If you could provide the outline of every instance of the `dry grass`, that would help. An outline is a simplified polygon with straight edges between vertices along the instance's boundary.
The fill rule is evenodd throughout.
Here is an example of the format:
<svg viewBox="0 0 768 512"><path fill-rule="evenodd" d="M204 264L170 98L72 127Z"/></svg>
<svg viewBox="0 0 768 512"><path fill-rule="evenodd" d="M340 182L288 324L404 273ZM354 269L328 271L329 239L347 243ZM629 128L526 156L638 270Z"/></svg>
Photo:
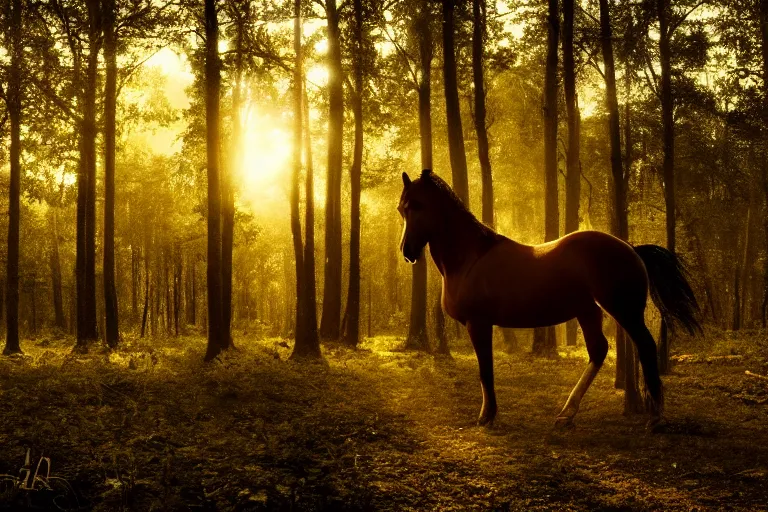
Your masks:
<svg viewBox="0 0 768 512"><path fill-rule="evenodd" d="M204 341L197 337L150 341L126 340L119 352L69 355L70 340L26 343L27 356L0 359L0 473L17 474L27 446L52 458L53 474L66 479L78 491L84 510L655 510L768 510L768 382L744 373L768 374L766 334L748 333L736 338L712 332L705 339L676 348L681 360L667 378L667 425L662 433L646 434L642 417L622 417L622 394L613 389L613 367L610 360L584 401L575 430L553 431L553 419L586 364L583 350L564 354L558 361L536 360L525 354L497 354L496 366L500 416L492 430L473 426L481 402L475 360L466 346L456 350L452 359L437 359L425 354L396 351L401 341L387 337L368 340L358 351L326 346L324 363L288 362L289 346L280 339L236 340L239 350L210 365L203 364ZM0 505L16 511L29 504L24 493Z"/></svg>

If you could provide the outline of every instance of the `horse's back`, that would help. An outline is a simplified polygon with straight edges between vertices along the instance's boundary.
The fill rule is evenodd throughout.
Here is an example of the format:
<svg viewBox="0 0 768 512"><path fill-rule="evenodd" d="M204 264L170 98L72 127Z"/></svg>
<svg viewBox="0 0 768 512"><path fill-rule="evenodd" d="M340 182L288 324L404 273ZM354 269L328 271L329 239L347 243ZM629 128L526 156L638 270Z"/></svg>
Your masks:
<svg viewBox="0 0 768 512"><path fill-rule="evenodd" d="M584 309L597 302L607 309L606 304L612 304L620 294L628 294L631 301L645 301L647 290L647 278L644 265L631 246L616 237L597 231L578 231L554 241L538 245L526 245L504 238L477 263L461 288L466 300L460 302L473 306L474 314L489 314L495 324L514 327L532 327L559 323L579 315Z"/></svg>

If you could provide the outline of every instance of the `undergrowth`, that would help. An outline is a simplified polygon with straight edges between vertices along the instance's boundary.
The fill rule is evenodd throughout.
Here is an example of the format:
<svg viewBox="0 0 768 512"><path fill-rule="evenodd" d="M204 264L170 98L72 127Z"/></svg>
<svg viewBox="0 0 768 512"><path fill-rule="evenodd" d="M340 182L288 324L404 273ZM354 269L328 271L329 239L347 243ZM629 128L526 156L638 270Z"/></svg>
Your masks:
<svg viewBox="0 0 768 512"><path fill-rule="evenodd" d="M400 350L403 341L394 337L368 338L357 351L334 345L325 347L321 362L290 362L290 343L278 338L236 340L237 348L210 365L202 362L206 342L199 336L144 340L127 337L116 352L94 347L88 355L71 354L72 339L42 339L24 344L25 355L0 358L0 473L17 475L29 447L34 458L50 457L53 477L64 479L74 489L81 510L677 510L701 510L726 506L747 511L766 508L768 444L766 395L768 382L752 375L768 375L765 333L732 334L709 332L703 340L680 339L675 348L676 366L666 379L668 426L663 434L646 434L642 417L622 417L622 395L613 388L613 366L609 362L586 397L574 430L552 430L554 417L586 364L584 348L563 351L557 360L537 360L525 352L497 353L496 368L500 415L493 429L473 425L481 403L476 364L468 344L459 344L450 358ZM25 491L0 499L6 510L77 508L38 491Z"/></svg>

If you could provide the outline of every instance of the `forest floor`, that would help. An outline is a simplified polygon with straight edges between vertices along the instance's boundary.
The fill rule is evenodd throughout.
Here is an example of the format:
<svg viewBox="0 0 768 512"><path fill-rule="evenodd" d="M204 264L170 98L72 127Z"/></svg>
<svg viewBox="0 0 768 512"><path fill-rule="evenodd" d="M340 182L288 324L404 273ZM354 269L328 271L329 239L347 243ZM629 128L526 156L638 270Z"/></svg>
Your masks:
<svg viewBox="0 0 768 512"><path fill-rule="evenodd" d="M666 378L666 422L658 433L646 433L644 416L623 416L622 394L613 388L614 366L610 358L584 401L574 429L554 430L552 421L587 363L584 349L562 352L557 360L533 359L528 353L496 354L496 375L500 413L492 429L474 426L481 402L476 362L468 346L457 348L449 359L395 350L402 341L384 336L367 340L359 350L325 346L323 363L289 362L290 347L284 340L236 338L238 349L212 364L203 364L204 340L200 337L151 340L127 339L116 353L94 349L90 355L71 355L72 340L40 338L23 344L26 355L0 358L0 473L18 476L27 448L32 448L32 465L41 454L51 459L51 482L67 482L76 493L31 490L12 492L0 484L0 510L88 510L768 510L768 381L749 374L768 375L768 338L765 333L711 333L695 344L685 340L674 349L676 365Z"/></svg>

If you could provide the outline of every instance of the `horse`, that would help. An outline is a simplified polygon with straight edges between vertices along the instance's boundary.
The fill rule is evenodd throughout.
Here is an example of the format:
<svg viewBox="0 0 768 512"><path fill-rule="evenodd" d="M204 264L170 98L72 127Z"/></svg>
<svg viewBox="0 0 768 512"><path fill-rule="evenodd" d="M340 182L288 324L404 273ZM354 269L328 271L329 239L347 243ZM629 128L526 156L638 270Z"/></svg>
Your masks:
<svg viewBox="0 0 768 512"><path fill-rule="evenodd" d="M448 315L466 326L478 361L483 401L477 424L490 425L498 414L494 382L492 343L493 325L508 328L535 328L555 325L576 318L582 329L589 358L588 365L556 419L556 425L571 426L582 399L602 366L608 351L608 342L602 331L603 311L608 312L629 335L636 346L645 381L647 407L650 414L649 426L660 422L663 408L663 387L658 368L656 342L645 324L644 313L649 293L668 326L675 322L692 334L702 331L697 318L699 306L686 277L687 272L675 254L657 245L632 246L616 237L597 231L578 231L541 245L527 245L511 240L478 221L444 180L427 168L414 181L403 171L403 188L398 207L405 224L399 248L407 262L414 263L421 257L426 245L442 277L442 307Z"/></svg>

